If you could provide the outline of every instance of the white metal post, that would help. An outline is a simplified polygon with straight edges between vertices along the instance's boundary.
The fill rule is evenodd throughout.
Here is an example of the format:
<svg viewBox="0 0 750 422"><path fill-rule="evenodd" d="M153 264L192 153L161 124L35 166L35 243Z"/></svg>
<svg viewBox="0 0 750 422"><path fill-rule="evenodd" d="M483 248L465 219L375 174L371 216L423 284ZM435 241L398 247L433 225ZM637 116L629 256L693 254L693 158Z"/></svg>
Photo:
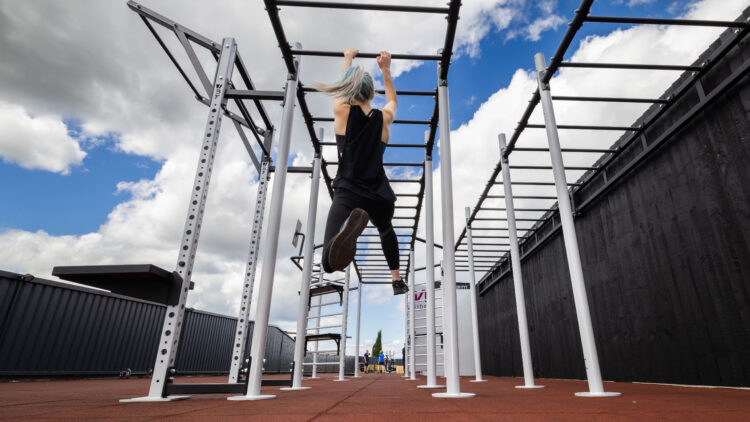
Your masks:
<svg viewBox="0 0 750 422"><path fill-rule="evenodd" d="M315 318L315 326L314 333L319 335L320 331L320 317L322 314L322 306L323 300L321 294L316 297L316 310L317 308L316 316L319 318ZM319 378L317 375L317 366L319 346L319 342L315 340L313 347L313 362L311 375L310 379L315 379ZM324 272L322 269L322 263L318 281L321 285L324 280ZM305 333L306 336L306 330Z"/></svg>
<svg viewBox="0 0 750 422"><path fill-rule="evenodd" d="M426 297L426 323L427 329L426 334L427 354L427 384L418 386L420 388L444 388L444 385L437 385L436 374L436 346L435 339L436 335L435 320L435 296L434 257L434 240L433 189L432 155L429 151L425 157L424 172L425 182L423 207L425 211L425 240L426 254L425 271ZM429 130L425 135L425 141L428 142Z"/></svg>
<svg viewBox="0 0 750 422"><path fill-rule="evenodd" d="M404 295L405 310L404 319L405 323L404 352L404 373L403 378L410 378L409 371L410 366L409 363L410 350L409 347L410 343L409 330L409 308L408 293Z"/></svg>
<svg viewBox="0 0 750 422"><path fill-rule="evenodd" d="M163 397L164 387L170 375L168 372L173 369L185 311L185 306L191 278L207 196L223 115L223 108L226 104L225 93L231 79L236 53L236 44L233 38L223 38L222 47L214 80L213 91L206 126L202 136L203 140L184 228L175 272L183 279L177 304L167 306L163 323L148 396L120 400L121 402L170 401L188 398L188 396Z"/></svg>
<svg viewBox="0 0 750 422"><path fill-rule="evenodd" d="M450 398L473 397L473 393L461 393L460 388L458 338L456 281L454 245L455 241L454 226L450 134L450 117L447 79L438 79L438 97L440 144L441 187L442 199L443 239L443 251L444 273L442 278L443 296L443 328L446 334L446 339L447 344L444 348L444 366L447 390L445 393L434 393L433 397L446 397Z"/></svg>
<svg viewBox="0 0 750 422"><path fill-rule="evenodd" d="M297 73L288 75L286 86L276 161L274 184L269 211L268 229L264 244L264 254L259 289L251 348L251 361L248 375L249 379L246 395L229 397L229 400L249 400L272 399L276 395L261 395L261 387L264 355L266 344L272 294L277 256L279 232L281 223L281 216L284 200L285 188L295 104L299 73L299 59L295 58Z"/></svg>
<svg viewBox="0 0 750 422"><path fill-rule="evenodd" d="M358 280L357 293L358 297L357 302L357 315L356 332L355 355L355 359L354 378L360 378L359 371L359 365L358 365L360 353L359 344L360 346L360 330L361 308L362 294L363 284L361 279Z"/></svg>
<svg viewBox="0 0 750 422"><path fill-rule="evenodd" d="M474 362L475 368L475 379L469 382L487 382L482 378L481 361L480 346L478 324L477 295L475 284L476 280L474 264L474 257L472 231L470 223L470 207L465 207L466 222L467 244L467 250L469 269L470 301L470 308L472 328Z"/></svg>
<svg viewBox="0 0 750 422"><path fill-rule="evenodd" d="M341 337L339 351L339 377L334 381L349 381L345 378L346 346L347 335L348 315L348 310L350 275L351 264L346 267L343 295L342 323L341 324Z"/></svg>
<svg viewBox="0 0 750 422"><path fill-rule="evenodd" d="M412 247L409 253L410 258L409 273L409 292L407 293L409 305L409 312L410 334L411 341L410 356L410 360L411 364L410 369L410 380L416 380L416 350L415 309L415 274L414 267L415 263L414 258L414 251Z"/></svg>
<svg viewBox="0 0 750 422"><path fill-rule="evenodd" d="M522 273L516 223L510 171L508 159L504 155L506 147L506 141L505 134L500 134L499 139L501 156L502 176L506 209L506 214L509 236L511 262L518 323L521 353L524 376L524 385L515 387L528 389L543 388L544 386L534 384L534 379L529 337Z"/></svg>
<svg viewBox="0 0 750 422"><path fill-rule="evenodd" d="M258 253L262 230L263 217L271 162L270 157L264 157L261 165L255 211L253 220L250 249L248 255L241 298L239 319L236 327L229 378L229 383L237 383L244 358L247 339L247 333L249 326L249 317L253 290L258 258Z"/></svg>
<svg viewBox="0 0 750 422"><path fill-rule="evenodd" d="M281 388L281 390L301 390L311 388L302 386L302 382L305 351L305 341L309 309L310 287L312 274L315 233L315 226L317 213L318 197L321 163L321 155L318 151L314 156L309 205L307 219L307 223L304 240L305 242L303 254L303 267L298 307L295 344L293 384L291 387ZM319 132L319 139L322 139L322 128Z"/></svg>
<svg viewBox="0 0 750 422"><path fill-rule="evenodd" d="M589 387L589 392L576 393L577 396L597 397L621 395L618 393L604 392L585 285L577 239L567 183L549 85L544 82L546 63L543 53L536 53L535 62L538 83L554 177L566 253L570 274L576 312L582 345Z"/></svg>

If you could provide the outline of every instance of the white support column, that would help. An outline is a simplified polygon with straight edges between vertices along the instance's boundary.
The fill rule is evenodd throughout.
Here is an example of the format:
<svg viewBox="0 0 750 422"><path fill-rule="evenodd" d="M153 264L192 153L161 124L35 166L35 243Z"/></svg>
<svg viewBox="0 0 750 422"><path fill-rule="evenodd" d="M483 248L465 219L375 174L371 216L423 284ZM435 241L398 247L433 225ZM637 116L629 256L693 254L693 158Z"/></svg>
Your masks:
<svg viewBox="0 0 750 422"><path fill-rule="evenodd" d="M440 143L440 156L441 180L443 232L443 252L444 274L442 279L443 295L443 326L446 344L444 348L444 366L447 390L445 393L433 393L434 397L452 398L473 397L473 393L461 393L460 388L458 338L455 258L454 246L455 242L454 226L452 173L450 137L450 118L447 80L439 79L438 84L438 96Z"/></svg>
<svg viewBox="0 0 750 422"><path fill-rule="evenodd" d="M407 294L409 306L409 312L410 334L411 342L410 355L410 380L416 380L416 351L415 308L415 272L414 267L415 263L414 258L414 251L412 247L410 251L409 280L409 291Z"/></svg>
<svg viewBox="0 0 750 422"><path fill-rule="evenodd" d="M249 379L246 395L229 397L228 400L250 400L273 399L276 395L261 395L261 387L264 355L266 344L271 302L278 248L278 242L284 198L293 120L299 73L299 58L294 58L297 69L297 74L289 74L286 86L276 161L274 183L269 212L268 229L264 244L264 254L259 289L251 348L251 361L248 375Z"/></svg>
<svg viewBox="0 0 750 422"><path fill-rule="evenodd" d="M231 79L236 53L236 44L233 38L224 38L213 85L213 92L205 129L202 133L202 144L185 224L182 234L178 258L175 272L183 279L177 304L167 306L161 332L148 396L119 400L123 402L151 402L170 401L188 398L190 396L179 396L163 397L164 387L173 369L185 311L185 306L190 284L191 278L208 191L223 115L222 109L226 104L225 93Z"/></svg>
<svg viewBox="0 0 750 422"><path fill-rule="evenodd" d="M317 375L317 366L319 346L319 342L315 341L313 345L313 362L311 375L310 379L315 379L319 378ZM320 331L318 327L320 327L320 315L322 315L322 306L320 306L323 302L322 296L318 295L316 298L316 307L317 311L316 315L319 318L315 318L315 327L314 334L320 334ZM324 280L324 272L322 269L322 263L318 281L321 285ZM306 330L305 333L306 336Z"/></svg>
<svg viewBox="0 0 750 422"><path fill-rule="evenodd" d="M345 274L345 278L343 294L343 307L342 312L341 335L339 354L339 377L334 381L349 381L345 377L346 347L347 334L348 316L348 310L350 275L351 264L346 267Z"/></svg>
<svg viewBox="0 0 750 422"><path fill-rule="evenodd" d="M506 209L506 215L508 227L513 280L519 332L519 336L524 376L524 385L515 387L527 389L543 388L544 386L534 384L534 379L527 320L522 273L516 223L510 171L508 159L504 156L506 147L506 141L505 134L500 134L499 139L501 156L502 176Z"/></svg>
<svg viewBox="0 0 750 422"><path fill-rule="evenodd" d="M299 298L296 331L294 361L293 385L280 390L301 390L311 388L302 386L305 350L308 316L309 312L310 286L311 282L315 241L315 227L317 212L319 186L321 166L321 155L319 151L314 157L310 196L307 219L307 223L304 240L305 242L303 254L303 267ZM321 128L318 133L319 139L323 139Z"/></svg>
<svg viewBox="0 0 750 422"><path fill-rule="evenodd" d="M404 329L405 327L404 348L404 373L403 378L410 378L409 371L410 366L409 363L410 350L409 347L410 343L409 330L409 308L408 293L404 295L405 311L404 318L405 324Z"/></svg>
<svg viewBox="0 0 750 422"><path fill-rule="evenodd" d="M249 325L249 317L253 290L258 258L258 253L262 230L263 217L271 162L268 157L264 157L259 175L259 182L251 236L251 243L246 266L241 298L239 319L236 327L229 378L229 383L237 383L239 379L239 374L243 363Z"/></svg>
<svg viewBox="0 0 750 422"><path fill-rule="evenodd" d="M546 64L544 54L538 53L535 57L538 84L554 176L564 241L571 280L576 312L582 345L589 388L589 392L576 393L577 396L596 397L617 396L621 393L604 392L603 386L585 285L571 205L554 112L549 85L544 82Z"/></svg>
<svg viewBox="0 0 750 422"><path fill-rule="evenodd" d="M434 242L433 185L432 162L431 152L427 152L425 159L424 175L425 177L424 200L423 206L425 211L425 242L426 252L425 271L426 297L426 315L427 337L426 341L427 347L426 355L427 359L427 384L418 386L418 388L444 388L445 386L437 384L436 375L436 344L435 311ZM428 142L429 130L425 134L425 142Z"/></svg>
<svg viewBox="0 0 750 422"><path fill-rule="evenodd" d="M359 347L360 343L360 330L361 310L362 294L363 284L361 279L358 280L357 293L358 297L357 302L357 315L356 332L355 355L355 359L354 378L360 378L358 361L359 362L360 351Z"/></svg>
<svg viewBox="0 0 750 422"><path fill-rule="evenodd" d="M470 207L465 207L466 222L467 244L469 271L470 299L470 307L472 323L473 348L475 371L475 379L469 382L487 382L482 378L480 344L479 337L477 303L476 280L474 264L474 257L472 231L470 223Z"/></svg>

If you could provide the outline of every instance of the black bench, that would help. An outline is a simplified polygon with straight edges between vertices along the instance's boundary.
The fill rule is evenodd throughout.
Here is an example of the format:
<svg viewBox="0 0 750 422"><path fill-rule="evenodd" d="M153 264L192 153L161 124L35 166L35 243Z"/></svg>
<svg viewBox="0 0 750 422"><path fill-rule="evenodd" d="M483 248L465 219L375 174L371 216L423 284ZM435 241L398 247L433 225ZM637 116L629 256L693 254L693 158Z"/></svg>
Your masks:
<svg viewBox="0 0 750 422"><path fill-rule="evenodd" d="M175 305L179 302L180 290L183 280L176 272L170 272L152 264L138 264L134 265L105 265L83 266L55 266L51 274L65 280L101 289L107 290L120 295L167 305Z"/></svg>
<svg viewBox="0 0 750 422"><path fill-rule="evenodd" d="M336 342L337 348L337 356L340 352L340 348L341 334L333 333L326 333L322 334L314 334L305 336L305 356L307 353L307 343L310 341L323 341L332 340Z"/></svg>

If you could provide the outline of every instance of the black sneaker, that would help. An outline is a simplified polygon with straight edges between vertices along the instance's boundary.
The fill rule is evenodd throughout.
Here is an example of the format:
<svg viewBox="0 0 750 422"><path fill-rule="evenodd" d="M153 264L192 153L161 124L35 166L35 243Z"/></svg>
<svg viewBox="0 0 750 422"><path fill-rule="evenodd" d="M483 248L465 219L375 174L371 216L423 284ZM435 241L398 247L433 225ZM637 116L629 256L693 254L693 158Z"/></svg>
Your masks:
<svg viewBox="0 0 750 422"><path fill-rule="evenodd" d="M357 239L364 229L369 221L369 216L367 212L359 208L355 208L343 224L339 232L333 239L328 255L328 263L332 271L343 271L352 261L356 253L356 243Z"/></svg>
<svg viewBox="0 0 750 422"><path fill-rule="evenodd" d="M392 284L394 295L399 295L407 293L409 291L408 287L402 278L398 280L396 280L392 281Z"/></svg>

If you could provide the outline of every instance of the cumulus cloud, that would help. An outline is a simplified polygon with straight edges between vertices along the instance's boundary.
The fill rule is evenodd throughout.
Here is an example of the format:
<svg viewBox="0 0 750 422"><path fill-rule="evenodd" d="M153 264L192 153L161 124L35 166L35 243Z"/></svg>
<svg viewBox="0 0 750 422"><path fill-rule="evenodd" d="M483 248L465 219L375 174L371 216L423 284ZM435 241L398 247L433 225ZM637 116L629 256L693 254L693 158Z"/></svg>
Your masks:
<svg viewBox="0 0 750 422"><path fill-rule="evenodd" d="M80 165L86 154L81 148L78 141L69 135L67 127L60 117L51 115L35 116L30 115L23 107L10 104L0 101L0 155L5 161L15 163L27 169L39 169L68 175L72 166Z"/></svg>

